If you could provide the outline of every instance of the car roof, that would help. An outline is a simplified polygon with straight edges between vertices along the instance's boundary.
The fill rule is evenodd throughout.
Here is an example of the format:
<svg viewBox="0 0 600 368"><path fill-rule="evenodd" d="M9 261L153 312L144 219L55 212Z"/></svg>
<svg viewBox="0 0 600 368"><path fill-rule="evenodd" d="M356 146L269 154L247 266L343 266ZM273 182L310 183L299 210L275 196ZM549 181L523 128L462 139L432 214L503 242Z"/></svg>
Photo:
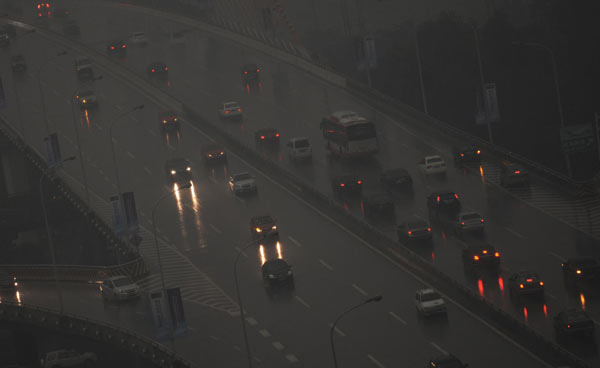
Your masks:
<svg viewBox="0 0 600 368"><path fill-rule="evenodd" d="M496 250L494 246L490 244L486 243L480 243L476 244L468 244L466 248L467 251L472 251L470 252L479 251L483 249L486 249L490 251L494 251Z"/></svg>
<svg viewBox="0 0 600 368"><path fill-rule="evenodd" d="M211 142L203 145L202 146L202 151L223 150L223 146L220 144L215 142Z"/></svg>
<svg viewBox="0 0 600 368"><path fill-rule="evenodd" d="M437 155L431 155L429 156L425 156L425 160L429 160L434 158L438 158L443 160L441 156Z"/></svg>
<svg viewBox="0 0 600 368"><path fill-rule="evenodd" d="M463 212L459 213L458 217L464 217L468 216L473 215L480 217L482 217L482 215L480 213L472 211L468 212Z"/></svg>
<svg viewBox="0 0 600 368"><path fill-rule="evenodd" d="M256 130L256 133L269 132L277 132L277 130L276 128L268 127L264 127L266 128L261 128Z"/></svg>
<svg viewBox="0 0 600 368"><path fill-rule="evenodd" d="M239 105L239 103L235 101L230 101L226 102L223 102L223 105Z"/></svg>
<svg viewBox="0 0 600 368"><path fill-rule="evenodd" d="M281 271L290 268L291 266L286 262L282 259L276 258L268 260L263 264L262 268L266 270L277 271Z"/></svg>
<svg viewBox="0 0 600 368"><path fill-rule="evenodd" d="M251 177L251 174L247 172L237 172L239 173L235 173L230 176L234 179L239 176L246 175Z"/></svg>
<svg viewBox="0 0 600 368"><path fill-rule="evenodd" d="M421 289L417 291L418 293L423 294L434 293L438 293L437 291L431 288L424 288L426 289Z"/></svg>
<svg viewBox="0 0 600 368"><path fill-rule="evenodd" d="M416 228L425 227L429 227L429 225L427 221L420 219L410 219L406 221L405 220L405 225L409 228Z"/></svg>
<svg viewBox="0 0 600 368"><path fill-rule="evenodd" d="M171 165L189 165L190 163L190 161L185 158L175 158L167 160L166 164L170 166Z"/></svg>
<svg viewBox="0 0 600 368"><path fill-rule="evenodd" d="M79 91L78 95L93 95L94 93L94 91L90 90L82 90L84 91Z"/></svg>
<svg viewBox="0 0 600 368"><path fill-rule="evenodd" d="M432 192L429 196L429 197L446 196L453 196L458 193L451 191L441 191L437 192Z"/></svg>
<svg viewBox="0 0 600 368"><path fill-rule="evenodd" d="M403 168L393 168L395 169L390 169L386 170L381 173L382 176L409 176L409 174L407 170Z"/></svg>
<svg viewBox="0 0 600 368"><path fill-rule="evenodd" d="M159 115L163 116L170 115L175 115L178 113L175 110L171 109L169 110L165 110L159 111Z"/></svg>
<svg viewBox="0 0 600 368"><path fill-rule="evenodd" d="M380 193L375 193L370 195L366 197L367 201L374 202L384 203L391 202L393 203L393 199L388 193L382 192L378 192Z"/></svg>
<svg viewBox="0 0 600 368"><path fill-rule="evenodd" d="M255 216L251 218L251 222L256 223L261 223L274 222L274 220L272 216L268 215L258 215L260 216Z"/></svg>
<svg viewBox="0 0 600 368"><path fill-rule="evenodd" d="M294 137L290 138L290 141L294 141L309 140L309 138L307 137L303 137L303 136L301 137Z"/></svg>
<svg viewBox="0 0 600 368"><path fill-rule="evenodd" d="M337 181L341 181L348 180L352 181L356 180L360 180L360 178L357 174L353 174L348 173L344 174L338 175L332 178L332 180Z"/></svg>
<svg viewBox="0 0 600 368"><path fill-rule="evenodd" d="M246 63L248 64L244 64L243 67L245 69L258 69L258 65L253 63Z"/></svg>

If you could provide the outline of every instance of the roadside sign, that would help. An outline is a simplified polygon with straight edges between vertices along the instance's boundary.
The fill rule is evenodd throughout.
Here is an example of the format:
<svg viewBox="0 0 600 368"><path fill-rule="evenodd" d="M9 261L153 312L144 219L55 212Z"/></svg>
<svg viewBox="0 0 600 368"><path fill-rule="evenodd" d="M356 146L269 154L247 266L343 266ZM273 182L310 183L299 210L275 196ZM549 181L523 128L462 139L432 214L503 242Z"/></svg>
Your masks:
<svg viewBox="0 0 600 368"><path fill-rule="evenodd" d="M139 222L136 207L134 193L132 192L126 192L122 194L122 198L124 211L126 225L128 234L132 235L136 234L139 230Z"/></svg>
<svg viewBox="0 0 600 368"><path fill-rule="evenodd" d="M156 291L149 294L152 313L156 331L155 332L156 336L156 340L162 340L166 339L169 335L169 331L170 327L169 324L168 317L165 311L165 305L162 291Z"/></svg>
<svg viewBox="0 0 600 368"><path fill-rule="evenodd" d="M173 332L174 336L182 336L188 332L188 328L185 319L182 300L180 290L180 288L172 288L166 290L171 320L173 327Z"/></svg>
<svg viewBox="0 0 600 368"><path fill-rule="evenodd" d="M581 124L579 125L573 125L562 127L560 131L561 145L563 153L587 152L594 150L596 141L594 131L592 124Z"/></svg>
<svg viewBox="0 0 600 368"><path fill-rule="evenodd" d="M363 40L364 55L367 66L372 69L377 67L377 59L375 45L375 39L371 36L366 36Z"/></svg>
<svg viewBox="0 0 600 368"><path fill-rule="evenodd" d="M500 120L499 106L498 103L496 87L495 83L485 83L485 93L486 99L485 103L487 103L488 109L488 122L499 122Z"/></svg>
<svg viewBox="0 0 600 368"><path fill-rule="evenodd" d="M53 170L58 169L62 166L62 157L58 141L58 137L56 133L52 133L51 135L44 137L44 142L46 150L47 157L48 167Z"/></svg>

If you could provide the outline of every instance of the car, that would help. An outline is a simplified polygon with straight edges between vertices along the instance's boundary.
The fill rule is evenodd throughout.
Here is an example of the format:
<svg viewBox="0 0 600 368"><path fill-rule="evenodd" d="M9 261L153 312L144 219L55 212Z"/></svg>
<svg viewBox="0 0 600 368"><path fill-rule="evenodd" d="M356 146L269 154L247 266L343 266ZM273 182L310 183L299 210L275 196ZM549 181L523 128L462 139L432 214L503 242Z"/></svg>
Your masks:
<svg viewBox="0 0 600 368"><path fill-rule="evenodd" d="M180 123L178 115L176 111L168 109L170 110L163 110L158 112L158 119L160 127L164 130L171 129L180 129Z"/></svg>
<svg viewBox="0 0 600 368"><path fill-rule="evenodd" d="M114 276L103 281L100 287L100 289L103 300L108 301L108 300L117 301L127 300L141 297L140 287L128 276Z"/></svg>
<svg viewBox="0 0 600 368"><path fill-rule="evenodd" d="M229 179L229 187L236 195L239 194L252 192L256 192L257 188L256 184L255 177L246 172L241 172L243 173L239 173L231 175Z"/></svg>
<svg viewBox="0 0 600 368"><path fill-rule="evenodd" d="M220 104L217 109L220 119L236 119L240 120L243 118L243 114L241 106L236 101L231 101L229 102L225 102Z"/></svg>
<svg viewBox="0 0 600 368"><path fill-rule="evenodd" d="M96 107L98 104L97 98L94 92L90 90L83 90L85 91L81 91L75 96L76 101L80 104L81 108L87 109L92 107Z"/></svg>
<svg viewBox="0 0 600 368"><path fill-rule="evenodd" d="M72 349L62 349L54 351L47 352L41 360L40 365L41 368L65 368L82 366L91 367L95 365L98 359L96 354L92 352L87 352L79 353Z"/></svg>
<svg viewBox="0 0 600 368"><path fill-rule="evenodd" d="M27 68L27 65L24 58L22 54L17 54L10 57L11 68L13 72L18 73L24 72Z"/></svg>
<svg viewBox="0 0 600 368"><path fill-rule="evenodd" d="M160 77L165 78L168 76L168 72L169 68L168 67L165 63L161 62L152 62L147 66L146 71L149 77Z"/></svg>
<svg viewBox="0 0 600 368"><path fill-rule="evenodd" d="M407 243L417 241L432 241L432 231L431 226L426 220L416 219L410 219L396 226L396 228L399 241Z"/></svg>
<svg viewBox="0 0 600 368"><path fill-rule="evenodd" d="M169 160L165 164L165 171L168 179L170 183L174 183L190 181L193 179L191 165L190 161L184 158L174 158Z"/></svg>
<svg viewBox="0 0 600 368"><path fill-rule="evenodd" d="M447 191L432 192L427 198L427 206L429 213L430 217L434 218L443 215L451 217L455 216L459 211L460 213L461 205L458 193Z"/></svg>
<svg viewBox="0 0 600 368"><path fill-rule="evenodd" d="M63 33L65 36L72 37L76 37L81 35L80 27L79 26L76 20L69 20L64 22L62 27Z"/></svg>
<svg viewBox="0 0 600 368"><path fill-rule="evenodd" d="M58 19L62 19L69 18L70 14L71 14L69 10L65 8L58 7L54 10L53 15L54 17Z"/></svg>
<svg viewBox="0 0 600 368"><path fill-rule="evenodd" d="M279 144L280 134L277 129L273 128L263 128L255 131L255 140L260 144L270 144L275 145Z"/></svg>
<svg viewBox="0 0 600 368"><path fill-rule="evenodd" d="M454 219L450 221L450 225L451 225L454 232L457 236L462 236L466 233L473 233L482 234L484 231L485 221L482 215L476 212L460 212Z"/></svg>
<svg viewBox="0 0 600 368"><path fill-rule="evenodd" d="M38 17L45 18L49 17L52 13L51 5L49 2L45 1L39 1L37 4Z"/></svg>
<svg viewBox="0 0 600 368"><path fill-rule="evenodd" d="M0 47L8 47L10 44L10 40L9 36L6 32L2 31L0 31Z"/></svg>
<svg viewBox="0 0 600 368"><path fill-rule="evenodd" d="M467 145L465 146L457 147L453 147L453 152L454 162L456 166L461 166L467 163L481 163L481 149L474 145Z"/></svg>
<svg viewBox="0 0 600 368"><path fill-rule="evenodd" d="M450 354L439 356L430 360L428 367L433 368L466 368L470 365L461 362L458 358Z"/></svg>
<svg viewBox="0 0 600 368"><path fill-rule="evenodd" d="M569 308L558 313L553 319L554 327L557 337L568 336L580 336L593 337L595 328L595 322L588 316L586 312L581 309Z"/></svg>
<svg viewBox="0 0 600 368"><path fill-rule="evenodd" d="M0 290L14 290L17 286L18 284L15 277L3 271L0 271Z"/></svg>
<svg viewBox="0 0 600 368"><path fill-rule="evenodd" d="M363 199L363 208L365 217L374 217L376 216L392 218L395 216L395 207L393 199L388 193L382 193L375 193L370 195Z"/></svg>
<svg viewBox="0 0 600 368"><path fill-rule="evenodd" d="M209 164L219 162L227 162L227 156L225 150L223 146L217 143L209 143L203 145L201 149L203 159L204 159L205 163Z"/></svg>
<svg viewBox="0 0 600 368"><path fill-rule="evenodd" d="M276 220L269 215L262 215L260 216L255 216L250 219L250 231L254 239L261 239L273 236L277 238L279 237L278 229L276 224Z"/></svg>
<svg viewBox="0 0 600 368"><path fill-rule="evenodd" d="M288 149L288 153L290 160L294 161L305 160L310 160L312 157L312 150L309 139L306 137L293 137L287 142L286 146Z"/></svg>
<svg viewBox="0 0 600 368"><path fill-rule="evenodd" d="M434 155L430 156L426 156L423 160L420 161L418 165L421 172L426 175L431 175L438 174L445 175L447 170L446 164L444 160L438 155Z"/></svg>
<svg viewBox="0 0 600 368"><path fill-rule="evenodd" d="M241 75L243 84L246 85L260 82L260 71L259 67L255 64L251 63L247 64L245 64L241 69Z"/></svg>
<svg viewBox="0 0 600 368"><path fill-rule="evenodd" d="M469 244L462 252L463 261L465 266L471 268L484 268L492 270L498 270L500 265L500 252L496 250L494 246L489 244L476 243L478 244Z"/></svg>
<svg viewBox="0 0 600 368"><path fill-rule="evenodd" d="M125 56L127 52L127 47L126 43L120 40L115 40L117 41L112 41L108 43L106 49L108 54L111 55Z"/></svg>
<svg viewBox="0 0 600 368"><path fill-rule="evenodd" d="M380 181L382 185L386 190L393 191L404 192L408 192L412 193L413 187L413 182L411 177L407 170L403 168L397 168L386 170L381 172L380 177Z"/></svg>
<svg viewBox="0 0 600 368"><path fill-rule="evenodd" d="M262 274L264 287L269 292L285 287L292 289L294 288L294 278L291 266L283 259L275 258L266 261L262 266Z"/></svg>
<svg viewBox="0 0 600 368"><path fill-rule="evenodd" d="M512 296L520 297L525 295L544 296L544 282L540 280L538 274L530 271L522 270L513 274L509 278L509 291Z"/></svg>
<svg viewBox="0 0 600 368"><path fill-rule="evenodd" d="M438 292L430 288L422 289L417 291L415 295L415 303L416 309L419 314L423 316L429 316L437 314L446 314L447 312L446 304L442 296Z"/></svg>
<svg viewBox="0 0 600 368"><path fill-rule="evenodd" d="M519 164L503 161L501 165L500 178L500 182L501 186L506 187L527 187L530 185L529 174L527 170L526 170Z"/></svg>
<svg viewBox="0 0 600 368"><path fill-rule="evenodd" d="M78 56L75 60L75 69L78 76L79 77L83 79L93 77L93 71L92 67L91 62L88 57L84 56Z"/></svg>
<svg viewBox="0 0 600 368"><path fill-rule="evenodd" d="M363 180L359 176L352 174L344 174L333 177L331 181L332 187L334 194L341 195L349 195L354 194L358 195L362 194Z"/></svg>
<svg viewBox="0 0 600 368"><path fill-rule="evenodd" d="M146 46L148 42L147 38L144 32L136 31L137 32L132 32L129 37L129 43L133 45L140 46Z"/></svg>
<svg viewBox="0 0 600 368"><path fill-rule="evenodd" d="M571 257L561 264L563 275L568 279L572 281L598 281L600 278L600 263L595 257Z"/></svg>

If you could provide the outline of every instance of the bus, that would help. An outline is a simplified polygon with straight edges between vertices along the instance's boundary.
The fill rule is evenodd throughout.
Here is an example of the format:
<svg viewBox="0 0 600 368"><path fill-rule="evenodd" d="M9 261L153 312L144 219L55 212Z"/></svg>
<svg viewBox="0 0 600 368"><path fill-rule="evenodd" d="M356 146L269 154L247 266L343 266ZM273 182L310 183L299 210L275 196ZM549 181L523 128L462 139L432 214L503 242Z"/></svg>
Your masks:
<svg viewBox="0 0 600 368"><path fill-rule="evenodd" d="M328 116L324 117L320 124L320 128L327 143L327 149L333 154L342 157L361 157L373 155L378 152L379 148L375 126L372 122L356 113L351 111L337 111Z"/></svg>

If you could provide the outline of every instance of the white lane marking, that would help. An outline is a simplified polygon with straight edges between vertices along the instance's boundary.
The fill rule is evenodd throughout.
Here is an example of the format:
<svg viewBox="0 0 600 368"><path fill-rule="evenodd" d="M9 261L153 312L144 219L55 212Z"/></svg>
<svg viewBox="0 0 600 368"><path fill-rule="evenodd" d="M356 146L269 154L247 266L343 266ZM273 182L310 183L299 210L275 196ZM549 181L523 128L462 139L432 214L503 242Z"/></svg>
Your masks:
<svg viewBox="0 0 600 368"><path fill-rule="evenodd" d="M115 104L114 107L120 111L123 110L123 107L117 104Z"/></svg>
<svg viewBox="0 0 600 368"><path fill-rule="evenodd" d="M292 236L288 236L288 239L297 246L300 247L302 247L302 244L294 238Z"/></svg>
<svg viewBox="0 0 600 368"><path fill-rule="evenodd" d="M318 261L326 268L331 271L333 271L333 267L324 261L325 260L319 259Z"/></svg>
<svg viewBox="0 0 600 368"><path fill-rule="evenodd" d="M352 287L360 293L365 296L369 295L365 292L365 291L355 284L352 284Z"/></svg>
<svg viewBox="0 0 600 368"><path fill-rule="evenodd" d="M562 262L563 262L567 259L564 257L563 257L560 255L553 252L548 252L548 254L558 259Z"/></svg>
<svg viewBox="0 0 600 368"><path fill-rule="evenodd" d="M310 308L310 305L300 297L299 296L295 296L295 299L307 308Z"/></svg>
<svg viewBox="0 0 600 368"><path fill-rule="evenodd" d="M55 89L52 90L52 91L54 95L59 96L60 96L60 93Z"/></svg>
<svg viewBox="0 0 600 368"><path fill-rule="evenodd" d="M244 257L248 258L248 256L246 252L244 251L242 251L242 249L236 246L237 247L234 247L235 250L239 252L241 252L241 253Z"/></svg>
<svg viewBox="0 0 600 368"><path fill-rule="evenodd" d="M247 317L245 318L247 322L250 326L254 326L258 324L258 321L252 317Z"/></svg>
<svg viewBox="0 0 600 368"><path fill-rule="evenodd" d="M154 130L150 130L150 128L148 131L151 135L156 136L158 136L156 132Z"/></svg>
<svg viewBox="0 0 600 368"><path fill-rule="evenodd" d="M175 148L169 143L167 143L168 148L172 150L173 151L175 151Z"/></svg>
<svg viewBox="0 0 600 368"><path fill-rule="evenodd" d="M443 354L447 355L449 353L443 349L438 345L434 342L430 342L431 345Z"/></svg>
<svg viewBox="0 0 600 368"><path fill-rule="evenodd" d="M393 317L400 322L405 325L408 323L399 316L393 312L390 311L389 314Z"/></svg>
<svg viewBox="0 0 600 368"><path fill-rule="evenodd" d="M285 348L283 344L278 341L274 341L276 342L272 342L273 347L277 350L280 351L284 349Z"/></svg>
<svg viewBox="0 0 600 368"><path fill-rule="evenodd" d="M132 159L135 159L135 157L131 152L127 151L126 150L127 155Z"/></svg>
<svg viewBox="0 0 600 368"><path fill-rule="evenodd" d="M244 204L245 204L246 201L242 198L236 195L235 198L235 199Z"/></svg>
<svg viewBox="0 0 600 368"><path fill-rule="evenodd" d="M260 331L259 329L259 334L261 335L265 338L267 338L271 336L271 334L265 329L261 329Z"/></svg>
<svg viewBox="0 0 600 368"><path fill-rule="evenodd" d="M368 354L367 355L367 356L374 364L380 368L385 368L385 366L375 358L372 355Z"/></svg>
<svg viewBox="0 0 600 368"><path fill-rule="evenodd" d="M298 201L303 204L353 238L367 247L375 253L386 259L407 274L425 286L431 288L435 288L419 276L401 264L392 257L372 245L314 206L284 186L267 175L257 167L251 164L231 151L230 155L237 158L242 163L261 175L267 180L287 193ZM440 292L442 296L472 318L478 321L517 348L544 366L551 368L545 361L508 336L461 304L445 294ZM215 140L209 136L196 126L183 119L182 120L195 130L207 138L213 141ZM399 257L401 260L405 257Z"/></svg>
<svg viewBox="0 0 600 368"><path fill-rule="evenodd" d="M521 239L525 239L525 236L524 236L516 231L508 227L505 227L506 230L515 236Z"/></svg>
<svg viewBox="0 0 600 368"><path fill-rule="evenodd" d="M143 168L145 172L149 175L152 175L152 173L150 169L146 166L143 167Z"/></svg>
<svg viewBox="0 0 600 368"><path fill-rule="evenodd" d="M344 337L347 335L336 326L334 329L334 331L340 335L340 336ZM333 325L331 322L329 325L330 328L334 326Z"/></svg>
<svg viewBox="0 0 600 368"><path fill-rule="evenodd" d="M214 225L213 224L209 224L209 228L210 226L212 230L213 229L216 233L221 234L222 234L222 231Z"/></svg>
<svg viewBox="0 0 600 368"><path fill-rule="evenodd" d="M218 337L211 335L208 337L212 339L212 340L219 341L220 339Z"/></svg>
<svg viewBox="0 0 600 368"><path fill-rule="evenodd" d="M130 115L129 114L129 118L135 122L139 122L138 118L134 117L136 116Z"/></svg>
<svg viewBox="0 0 600 368"><path fill-rule="evenodd" d="M299 361L297 357L295 355L291 354L288 354L285 356L287 360L291 363L297 363Z"/></svg>

